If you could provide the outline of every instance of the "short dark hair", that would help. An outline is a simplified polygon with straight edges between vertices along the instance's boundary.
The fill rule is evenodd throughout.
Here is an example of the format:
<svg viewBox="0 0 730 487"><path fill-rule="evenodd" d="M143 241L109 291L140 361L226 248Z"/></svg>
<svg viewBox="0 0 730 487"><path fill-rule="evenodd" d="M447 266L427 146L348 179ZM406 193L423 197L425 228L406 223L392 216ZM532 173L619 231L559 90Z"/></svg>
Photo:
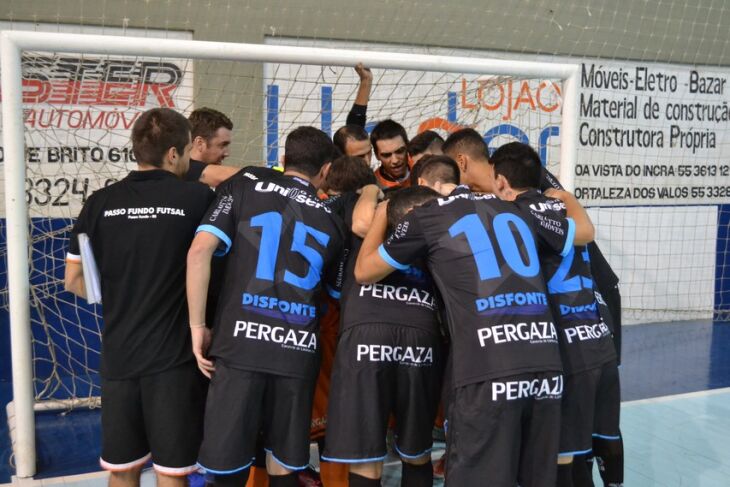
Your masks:
<svg viewBox="0 0 730 487"><path fill-rule="evenodd" d="M475 130L470 128L464 128L453 133L447 138L442 147L442 151L446 154L457 152L463 152L475 159L480 159L486 162L489 158L489 154L487 145L484 141L482 136Z"/></svg>
<svg viewBox="0 0 730 487"><path fill-rule="evenodd" d="M316 176L324 165L328 162L332 162L334 158L336 149L330 138L322 131L314 127L308 126L300 126L288 134L286 138L285 145L284 165L286 170L295 169L310 177Z"/></svg>
<svg viewBox="0 0 730 487"><path fill-rule="evenodd" d="M519 142L511 142L500 147L493 153L489 160L494 167L495 177L503 175L513 189L526 189L539 188L540 184L542 165L539 156L535 150L527 144Z"/></svg>
<svg viewBox="0 0 730 487"><path fill-rule="evenodd" d="M445 140L436 132L432 130L427 130L416 135L408 144L408 151L409 155L413 156L421 154L430 149L433 150L437 148L441 148Z"/></svg>
<svg viewBox="0 0 730 487"><path fill-rule="evenodd" d="M377 156L378 152L376 143L380 140L391 139L399 136L403 138L405 144L408 146L409 140L405 128L401 125L391 119L387 119L380 122L375 126L370 134L370 140L373 148Z"/></svg>
<svg viewBox="0 0 730 487"><path fill-rule="evenodd" d="M184 152L185 148L190 141L190 126L188 120L181 114L169 108L155 108L142 113L134 124L131 137L132 143L132 149L136 160L141 164L151 165L157 167L162 167L164 156L171 147L175 147L181 156Z"/></svg>
<svg viewBox="0 0 730 487"><path fill-rule="evenodd" d="M388 230L392 231L400 220L414 207L420 206L428 202L439 198L441 195L429 187L423 186L413 186L393 191L388 200L387 213Z"/></svg>
<svg viewBox="0 0 730 487"><path fill-rule="evenodd" d="M191 126L191 135L192 139L199 136L208 141L214 136L218 129L222 127L232 131L234 125L229 118L223 113L208 107L202 107L193 111L188 118Z"/></svg>
<svg viewBox="0 0 730 487"><path fill-rule="evenodd" d="M346 145L348 140L364 141L368 140L369 136L366 130L362 127L358 125L349 124L338 129L333 136L333 142L342 154L346 154Z"/></svg>
<svg viewBox="0 0 730 487"><path fill-rule="evenodd" d="M417 177L423 178L431 184L438 182L445 184L459 184L460 180L460 171L456 162L448 156L444 155L426 155L416 163L420 165Z"/></svg>
<svg viewBox="0 0 730 487"><path fill-rule="evenodd" d="M340 156L333 161L326 178L325 185L327 189L342 193L356 191L368 184L376 184L377 182L374 174L367 163L361 157L349 156Z"/></svg>

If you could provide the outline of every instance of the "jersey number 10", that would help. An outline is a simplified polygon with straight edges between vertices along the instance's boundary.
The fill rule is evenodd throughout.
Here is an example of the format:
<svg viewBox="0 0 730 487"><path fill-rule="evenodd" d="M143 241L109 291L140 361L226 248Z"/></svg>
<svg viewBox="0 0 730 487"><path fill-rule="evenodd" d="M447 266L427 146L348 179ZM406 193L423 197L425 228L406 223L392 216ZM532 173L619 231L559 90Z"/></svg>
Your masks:
<svg viewBox="0 0 730 487"><path fill-rule="evenodd" d="M510 213L501 213L494 218L492 223L494 232L499 249L506 263L514 272L523 277L534 277L540 272L540 268L535 241L527 224L517 215ZM501 271L492 242L483 223L477 214L468 214L457 221L448 229L452 238L456 238L459 234L464 234L473 254L481 281L501 277ZM527 253L527 262L524 261L512 230L516 230L523 242L523 247Z"/></svg>

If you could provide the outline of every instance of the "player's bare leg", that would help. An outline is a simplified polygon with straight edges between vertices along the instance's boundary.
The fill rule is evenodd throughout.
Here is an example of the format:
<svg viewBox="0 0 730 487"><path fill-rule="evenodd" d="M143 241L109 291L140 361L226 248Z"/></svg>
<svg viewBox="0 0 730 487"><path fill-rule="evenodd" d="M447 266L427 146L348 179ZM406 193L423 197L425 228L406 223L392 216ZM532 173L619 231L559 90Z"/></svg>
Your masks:
<svg viewBox="0 0 730 487"><path fill-rule="evenodd" d="M295 472L285 467L275 460L271 453L267 452L266 461L266 468L269 475L269 487L298 487L298 477Z"/></svg>
<svg viewBox="0 0 730 487"><path fill-rule="evenodd" d="M140 466L129 470L114 472L110 472L110 474L108 483L109 487L139 487L142 466Z"/></svg>
<svg viewBox="0 0 730 487"><path fill-rule="evenodd" d="M381 480L383 469L383 462L367 462L365 463L350 464L349 485L351 487L379 487L381 484Z"/></svg>
<svg viewBox="0 0 730 487"><path fill-rule="evenodd" d="M165 475L158 472L156 473L157 485L159 487L185 487L188 485L187 476L177 476Z"/></svg>

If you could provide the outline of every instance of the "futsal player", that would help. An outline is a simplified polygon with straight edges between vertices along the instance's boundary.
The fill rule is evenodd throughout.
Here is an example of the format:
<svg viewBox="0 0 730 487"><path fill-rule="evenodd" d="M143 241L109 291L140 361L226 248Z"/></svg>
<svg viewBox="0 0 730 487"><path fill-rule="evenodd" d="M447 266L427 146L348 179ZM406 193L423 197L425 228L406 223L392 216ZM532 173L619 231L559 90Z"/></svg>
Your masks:
<svg viewBox="0 0 730 487"><path fill-rule="evenodd" d="M448 456L446 478L448 485L460 486L493 485L498 486L553 487L556 479L562 379L557 333L547 301L547 290L540 271L537 246L544 246L557 253L567 254L575 243L584 244L593 239L593 227L582 208L570 206L571 219L557 218L548 225L532 225L524 220L519 209L490 195L477 195L459 186L450 196L416 208L405 217L394 234L384 241L386 222L382 210L378 213L359 253L355 269L356 280L364 284L376 282L397 269L404 270L423 256L444 299L453 350L453 398L448 415L449 421ZM491 186L491 182L482 180L478 175L489 175L489 168L464 167L468 181L479 187ZM474 165L487 163L471 161Z"/></svg>
<svg viewBox="0 0 730 487"><path fill-rule="evenodd" d="M187 170L191 144L189 124L185 117L167 108L145 111L137 120L132 130L132 148L139 167L122 180L96 192L87 200L71 233L65 279L66 289L85 297L83 269L80 260L79 233L88 233L100 273L104 322L101 357L102 397L102 441L101 466L111 472L108 483L113 486L138 486L142 467L151 457L160 486L186 486L185 475L194 471L202 430L204 382L195 365L186 324L188 319L184 290L186 253L196 229L214 195L206 186L180 180Z"/></svg>
<svg viewBox="0 0 730 487"><path fill-rule="evenodd" d="M433 481L430 454L432 443L432 428L438 403L443 367L443 352L434 292L430 278L421 268L415 266L392 274L380 282L366 285L358 285L352 277L353 261L362 240L355 238L343 293L342 329L335 358L328 415L327 444L323 458L328 461L350 464L349 483L350 487L368 487L381 485L383 461L387 454L386 435L390 416L394 416L395 448L403 461L402 485L406 487L430 487ZM394 191L388 205L388 217L392 231L398 231L394 225L412 208L438 197L438 193L426 187L415 187Z"/></svg>
<svg viewBox="0 0 730 487"><path fill-rule="evenodd" d="M591 453L575 455L572 467L574 484L578 487L593 487L592 471L594 458L598 459L599 472L605 487L622 487L624 475L624 453L622 436L619 427L617 435L607 435L594 432ZM596 242L590 242L587 247L589 255L590 271L594 286L594 292L601 316L611 331L619 366L621 355L621 298L618 285L620 280L602 253ZM604 415L610 421L620 412L620 394L612 396L605 399L605 403L597 405L596 424L605 424ZM540 188L543 192L551 188L563 189L556 177L543 167Z"/></svg>
<svg viewBox="0 0 730 487"><path fill-rule="evenodd" d="M600 315L590 271L588 249L584 247L575 247L564 256L544 251L540 256L542 268L548 288L548 295L558 331L565 382L562 404L560 450L558 461L558 487L569 487L573 485L572 467L573 455L585 455L592 450L592 435L618 437L619 408L613 408L612 414L601 414L601 408L617 402L611 399L619 397L618 369L611 331ZM499 147L490 158L495 178L494 191L503 200L512 201L538 225L548 223L559 214L564 214L565 206L562 201L543 194L539 189L542 166L538 154L527 144L513 142ZM553 190L556 195L571 198L567 193Z"/></svg>
<svg viewBox="0 0 730 487"><path fill-rule="evenodd" d="M298 485L297 472L306 468L309 460L309 436L313 394L318 371L320 350L317 295L324 286L335 294L340 268L339 259L343 246L343 224L316 195L325 178L336 149L327 135L312 127L299 127L288 135L285 144L284 173L269 172L265 178L243 174L225 186L201 223L189 253L187 285L193 347L200 369L212 376L206 407L204 438L198 462L221 485L242 485L246 481L254 455L257 435L262 428L271 487L293 487ZM211 255L230 252L212 340L204 322L206 293Z"/></svg>

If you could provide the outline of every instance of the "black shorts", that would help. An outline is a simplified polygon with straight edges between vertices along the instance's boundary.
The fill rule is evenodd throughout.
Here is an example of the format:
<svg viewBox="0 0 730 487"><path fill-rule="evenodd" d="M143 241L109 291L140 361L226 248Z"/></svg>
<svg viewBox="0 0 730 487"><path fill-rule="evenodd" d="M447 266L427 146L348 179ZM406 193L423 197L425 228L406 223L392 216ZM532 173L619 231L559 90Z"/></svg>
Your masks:
<svg viewBox="0 0 730 487"><path fill-rule="evenodd" d="M358 325L345 331L340 338L334 362L329 402L326 444L323 460L344 463L374 462L383 460L387 454L386 435L390 414L395 416L395 448L403 458L417 458L429 452L432 446L432 430L439 402L443 362L442 338L438 334L414 328L388 324Z"/></svg>
<svg viewBox="0 0 730 487"><path fill-rule="evenodd" d="M303 470L309 465L309 435L311 415L316 376L310 379L296 378L230 368L225 365L222 360L216 360L216 369L210 384L205 411L205 424L203 442L200 450L199 465L209 473L222 474L232 474L249 468L255 459L257 438L263 432L265 450L272 455L273 459L289 470Z"/></svg>
<svg viewBox="0 0 730 487"><path fill-rule="evenodd" d="M123 471L141 467L151 458L155 469L160 473L173 476L186 475L196 470L196 460L202 436L202 421L206 382L204 377L199 372L194 362L190 362L155 374L132 379L120 380L102 380L102 450L100 464L102 468L112 471Z"/></svg>
<svg viewBox="0 0 730 487"><path fill-rule="evenodd" d="M446 486L453 487L486 485L487 479L489 487L512 487L518 484L522 487L554 487L557 474L557 459L560 429L560 406L563 383L561 374L556 372L523 374L476 383L456 388L450 405L447 444L447 455Z"/></svg>
<svg viewBox="0 0 730 487"><path fill-rule="evenodd" d="M619 439L620 386L617 365L615 359L599 367L569 375L565 379L565 389L561 408L562 414L561 427L560 456L587 454L592 450L592 438L596 436L606 439Z"/></svg>

